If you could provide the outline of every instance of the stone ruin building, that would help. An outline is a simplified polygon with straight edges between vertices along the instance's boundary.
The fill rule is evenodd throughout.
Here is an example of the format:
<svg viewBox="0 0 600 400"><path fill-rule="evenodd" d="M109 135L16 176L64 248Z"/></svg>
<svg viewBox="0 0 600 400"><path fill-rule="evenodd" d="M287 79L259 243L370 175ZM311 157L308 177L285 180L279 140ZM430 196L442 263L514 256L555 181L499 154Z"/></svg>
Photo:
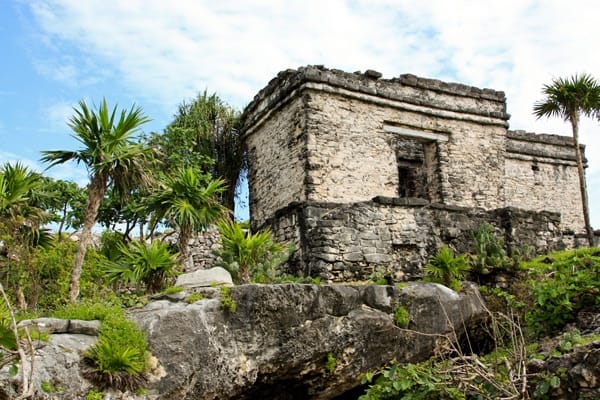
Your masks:
<svg viewBox="0 0 600 400"><path fill-rule="evenodd" d="M257 94L245 110L243 130L249 156L250 216L253 229L270 228L278 240L296 243L297 250L290 263L291 272L309 276L320 276L329 281L365 280L377 268L384 268L400 280L419 277L421 268L444 242L458 251L468 251L473 233L484 223L491 223L504 238L509 251L517 246L527 245L538 252L576 246L583 235L584 226L572 138L510 130L504 92L406 75L386 80L376 71L348 73L315 65L282 72Z"/></svg>

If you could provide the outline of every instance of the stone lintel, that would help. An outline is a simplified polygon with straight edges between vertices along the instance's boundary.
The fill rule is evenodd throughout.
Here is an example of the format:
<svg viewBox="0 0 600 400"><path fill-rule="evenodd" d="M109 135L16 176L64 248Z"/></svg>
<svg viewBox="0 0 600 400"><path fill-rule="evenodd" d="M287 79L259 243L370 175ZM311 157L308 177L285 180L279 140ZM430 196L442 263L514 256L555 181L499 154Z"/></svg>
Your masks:
<svg viewBox="0 0 600 400"><path fill-rule="evenodd" d="M384 123L383 129L385 132L389 132L398 134L401 136L422 141L436 141L443 142L448 141L448 136L444 134L429 132L422 131L418 131L411 129L399 126L392 125Z"/></svg>

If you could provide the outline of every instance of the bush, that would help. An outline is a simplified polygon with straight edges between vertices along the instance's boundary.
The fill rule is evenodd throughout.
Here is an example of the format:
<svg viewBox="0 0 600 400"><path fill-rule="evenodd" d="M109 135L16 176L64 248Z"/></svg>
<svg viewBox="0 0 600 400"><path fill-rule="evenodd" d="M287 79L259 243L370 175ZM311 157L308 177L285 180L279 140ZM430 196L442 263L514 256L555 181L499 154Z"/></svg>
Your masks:
<svg viewBox="0 0 600 400"><path fill-rule="evenodd" d="M123 390L135 390L143 380L143 374L147 369L147 358L148 352L146 335L136 327L134 322L126 318L122 310L118 311L111 307L107 307L103 311L99 306L93 316L103 316L99 334L99 341L85 353L85 359L88 366L86 376L101 388L111 387Z"/></svg>
<svg viewBox="0 0 600 400"><path fill-rule="evenodd" d="M430 259L428 264L424 268L425 275L425 280L443 284L446 286L455 290L460 290L461 286L461 282L464 278L465 274L469 271L469 266L466 261L465 255L455 256L454 252L447 246L443 245L438 251L434 257Z"/></svg>
<svg viewBox="0 0 600 400"><path fill-rule="evenodd" d="M250 282L254 275L259 282L270 282L276 274L275 268L285 263L294 250L292 246L275 243L269 231L253 233L238 223L227 221L217 224L221 237L221 249L215 250L214 254L222 259L219 265L228 270L236 282L244 284Z"/></svg>
<svg viewBox="0 0 600 400"><path fill-rule="evenodd" d="M119 249L122 256L116 261L109 261L105 263L103 269L110 282L114 283L118 282L122 282L126 284L143 284L148 291L152 293L159 291L166 285L168 278L173 277L178 263L177 259L178 255L171 252L167 243L156 240L148 244L138 241L132 241L128 245L120 244Z"/></svg>
<svg viewBox="0 0 600 400"><path fill-rule="evenodd" d="M534 303L526 315L526 321L531 331L537 334L550 334L558 331L566 324L575 320L578 313L584 309L597 307L600 303L598 295L600 291L600 253L596 247L591 249L578 249L554 253L536 258L530 262L523 263L523 267L530 269L530 285Z"/></svg>
<svg viewBox="0 0 600 400"><path fill-rule="evenodd" d="M511 263L504 249L504 241L495 235L495 229L492 225L485 223L473 235L473 251L469 261L472 269L476 274L483 275L487 275L496 270L503 270L509 267Z"/></svg>

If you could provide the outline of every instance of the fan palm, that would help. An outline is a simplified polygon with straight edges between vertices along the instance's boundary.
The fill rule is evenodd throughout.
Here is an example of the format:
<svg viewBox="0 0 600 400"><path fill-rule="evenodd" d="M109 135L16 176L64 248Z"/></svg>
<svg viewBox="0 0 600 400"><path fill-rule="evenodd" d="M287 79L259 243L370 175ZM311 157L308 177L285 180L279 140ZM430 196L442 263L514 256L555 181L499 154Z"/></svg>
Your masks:
<svg viewBox="0 0 600 400"><path fill-rule="evenodd" d="M71 275L69 295L71 301L75 301L79 293L79 283L84 259L91 236L93 226L96 222L99 206L109 186L124 196L130 188L146 184L150 180L146 173L145 162L149 150L142 142L136 141L134 136L141 125L149 121L148 117L144 115L141 108L132 106L130 110L123 109L117 116L117 105L110 112L105 98L97 109L92 111L82 99L79 104L79 108L74 108L75 114L69 121L68 125L74 132L73 136L83 147L76 151L55 150L42 152L42 161L50 163L49 167L69 161L75 161L86 166L90 180L87 190L88 196L82 232Z"/></svg>
<svg viewBox="0 0 600 400"><path fill-rule="evenodd" d="M587 191L583 163L579 141L579 126L581 115L600 119L600 86L594 78L587 74L583 74L565 78L554 79L550 85L544 85L542 92L546 97L534 104L534 114L537 118L546 117L560 117L571 124L572 128L573 140L578 171L584 220L588 241L590 247L594 246L594 234L590 223Z"/></svg>
<svg viewBox="0 0 600 400"><path fill-rule="evenodd" d="M158 222L165 220L167 224L176 228L179 234L178 247L182 262L186 262L188 254L187 247L193 233L205 229L226 213L226 209L218 202L216 195L224 191L224 183L221 179L214 180L200 174L192 168L179 169L171 176L166 176L163 180L161 187L147 199L146 205L150 211L154 212L152 231Z"/></svg>

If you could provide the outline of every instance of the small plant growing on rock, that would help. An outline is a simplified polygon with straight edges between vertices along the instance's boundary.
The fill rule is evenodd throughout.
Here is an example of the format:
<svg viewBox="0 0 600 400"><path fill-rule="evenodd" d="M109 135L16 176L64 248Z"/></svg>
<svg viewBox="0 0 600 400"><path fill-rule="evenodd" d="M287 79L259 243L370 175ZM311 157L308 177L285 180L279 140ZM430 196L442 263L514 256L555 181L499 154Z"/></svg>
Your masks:
<svg viewBox="0 0 600 400"><path fill-rule="evenodd" d="M370 275L369 279L373 284L380 285L388 285L392 284L392 280L390 275L388 271L386 271L386 269L382 267L379 267L375 269L375 271Z"/></svg>
<svg viewBox="0 0 600 400"><path fill-rule="evenodd" d="M231 313L234 313L237 309L237 303L231 296L231 290L229 287L225 286L221 286L220 289L220 299L222 308L226 310Z"/></svg>
<svg viewBox="0 0 600 400"><path fill-rule="evenodd" d="M334 373L337 366L337 361L334 355L331 352L327 354L327 359L325 367L326 371L331 374Z"/></svg>
<svg viewBox="0 0 600 400"><path fill-rule="evenodd" d="M410 320L410 316L406 308L402 306L398 306L395 310L394 315L394 320L397 325L401 328L407 328L409 324Z"/></svg>
<svg viewBox="0 0 600 400"><path fill-rule="evenodd" d="M123 390L135 390L143 380L143 374L147 369L147 359L148 353L146 336L134 323L126 317L122 309L115 307L109 307L97 305L92 313L86 316L93 318L81 318L85 319L101 319L102 323L100 328L98 342L89 349L84 355L84 361L87 367L84 372L85 376L101 388L115 388Z"/></svg>
<svg viewBox="0 0 600 400"><path fill-rule="evenodd" d="M203 299L203 295L199 293L193 293L186 297L185 301L190 304L192 304Z"/></svg>
<svg viewBox="0 0 600 400"><path fill-rule="evenodd" d="M469 267L464 256L463 255L455 256L454 252L447 246L443 245L438 251L435 256L430 259L428 264L423 268L426 275L425 280L442 284L454 290L460 290L461 286L461 282L468 271Z"/></svg>
<svg viewBox="0 0 600 400"><path fill-rule="evenodd" d="M86 400L103 400L104 396L103 392L95 389L91 389L87 394L86 396Z"/></svg>

